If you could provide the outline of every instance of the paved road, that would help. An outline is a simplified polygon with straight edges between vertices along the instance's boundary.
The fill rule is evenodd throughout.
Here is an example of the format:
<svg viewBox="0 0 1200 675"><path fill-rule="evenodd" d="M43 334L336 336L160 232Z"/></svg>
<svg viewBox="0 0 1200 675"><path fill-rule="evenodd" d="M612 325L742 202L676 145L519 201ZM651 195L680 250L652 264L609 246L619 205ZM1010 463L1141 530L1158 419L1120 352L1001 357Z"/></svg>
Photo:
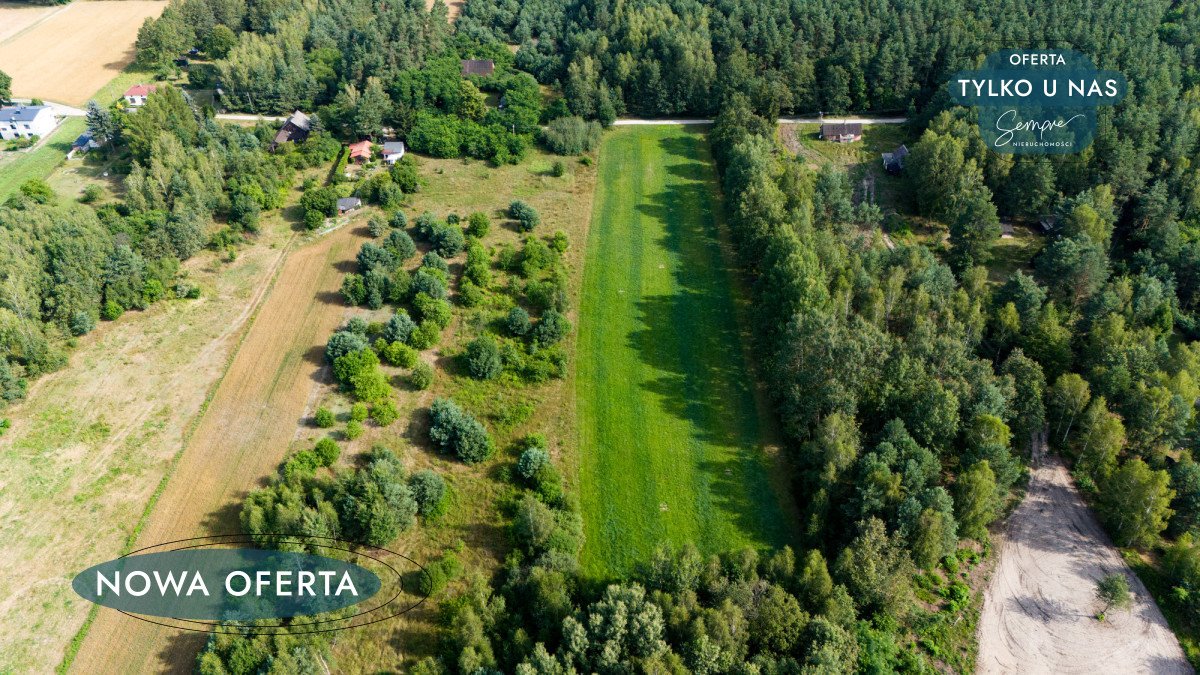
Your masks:
<svg viewBox="0 0 1200 675"><path fill-rule="evenodd" d="M43 100L43 104L53 109L55 116L60 117L81 117L86 116L86 111L75 107L53 101ZM29 104L30 99L14 99L14 103Z"/></svg>

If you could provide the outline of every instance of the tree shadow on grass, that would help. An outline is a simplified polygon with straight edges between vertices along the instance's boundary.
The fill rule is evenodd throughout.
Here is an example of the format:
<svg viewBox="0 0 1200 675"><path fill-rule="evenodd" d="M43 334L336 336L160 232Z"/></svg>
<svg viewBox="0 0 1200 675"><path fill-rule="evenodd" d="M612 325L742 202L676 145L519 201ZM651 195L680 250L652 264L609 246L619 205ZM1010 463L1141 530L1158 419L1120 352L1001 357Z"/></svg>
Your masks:
<svg viewBox="0 0 1200 675"><path fill-rule="evenodd" d="M660 193L645 195L636 208L645 222L664 223L664 231L655 244L668 253L660 264L671 266L674 293L641 297L634 305L638 327L627 336L627 342L649 376L640 385L662 411L688 423L695 440L720 449L725 459L702 458L697 465L704 473L711 506L746 534L765 537L764 543L787 544L788 538L761 454L763 438L753 388L753 375L745 361L731 287L733 279L720 247L712 168L699 158L698 146L706 141L698 133L659 141L668 158L663 167L674 178Z"/></svg>

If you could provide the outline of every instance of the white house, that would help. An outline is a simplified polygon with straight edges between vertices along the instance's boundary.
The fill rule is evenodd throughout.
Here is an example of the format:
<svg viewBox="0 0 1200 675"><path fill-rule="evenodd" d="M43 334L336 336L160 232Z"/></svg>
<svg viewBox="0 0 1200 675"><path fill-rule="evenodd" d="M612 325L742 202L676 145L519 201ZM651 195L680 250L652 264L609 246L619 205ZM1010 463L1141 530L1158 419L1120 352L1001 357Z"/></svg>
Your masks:
<svg viewBox="0 0 1200 675"><path fill-rule="evenodd" d="M33 137L44 137L54 129L57 122L52 109L47 106L31 106L17 105L0 108L0 139L9 140Z"/></svg>
<svg viewBox="0 0 1200 675"><path fill-rule="evenodd" d="M145 104L149 95L158 89L155 85L136 84L130 88L122 95L127 104L132 107L140 107Z"/></svg>
<svg viewBox="0 0 1200 675"><path fill-rule="evenodd" d="M382 157L388 164L394 164L405 155L406 149L404 142L397 141L395 142L386 142L383 144Z"/></svg>

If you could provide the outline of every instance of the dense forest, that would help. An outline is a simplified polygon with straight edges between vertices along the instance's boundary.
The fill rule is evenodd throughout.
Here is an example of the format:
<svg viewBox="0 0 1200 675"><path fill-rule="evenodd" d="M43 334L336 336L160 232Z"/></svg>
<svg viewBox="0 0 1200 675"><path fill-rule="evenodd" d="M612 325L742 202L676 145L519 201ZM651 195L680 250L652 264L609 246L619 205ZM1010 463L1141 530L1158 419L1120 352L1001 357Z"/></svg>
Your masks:
<svg viewBox="0 0 1200 675"><path fill-rule="evenodd" d="M625 115L714 115L711 136L739 261L753 286L757 356L797 467L803 538L798 550L734 551L706 557L693 550L662 551L631 579L584 579L579 576L580 515L571 495L545 488L531 468L511 509L511 552L498 574L441 600L441 653L418 664L413 672L926 672L934 667L941 623L915 608L938 568L952 576L987 552L987 530L1020 487L1033 441L1043 435L1066 458L1117 544L1160 551L1171 604L1194 630L1200 623L1200 473L1195 403L1200 395L1200 175L1195 167L1200 3L1153 0L1050 3L804 0L470 0L452 31L440 2L428 13L419 0L179 0L138 33L138 60L161 69L194 46L212 61L193 76L226 92L227 106L256 113L316 110L322 129L344 140L383 138L385 126L421 153L517 162L547 122L547 142L573 148L594 143L594 126ZM25 378L61 364L58 337L90 330L97 317L144 305L170 286L176 262L197 251L213 218L251 232L261 209L273 208L297 165L332 160L337 145L313 141L275 156L260 152L264 133L219 127L169 88L140 114L110 121L131 157L125 202L93 211L46 206L36 184L1 210L0 397L20 397ZM1119 106L1101 110L1096 143L1077 155L1013 158L986 149L969 110L953 106L942 89L949 76L1002 47L1073 46L1128 78L1131 92ZM779 114L819 112L903 111L913 136L906 215L948 231L948 244L882 246L880 209L857 201L844 173L811 170L778 146L774 123ZM389 296L402 239L360 255L360 273L343 290L353 304L409 303L421 322L444 314L433 280L419 308L407 272L404 292ZM1003 219L1033 223L1045 217L1058 224L1032 269L991 284L986 266ZM204 672L246 672L304 654L296 638L225 638L214 640L200 662ZM293 518L357 487L350 480L320 483L282 476L259 501L288 500ZM449 438L467 438L468 457L490 451L468 421L443 404ZM461 78L458 58L494 58L495 76ZM345 382L369 387L374 364L346 361ZM949 602L966 602L970 590L957 581L937 590ZM366 529L362 522L325 509L326 525ZM341 340L365 356L368 339L349 327ZM411 497L397 507L408 524L419 506ZM431 217L427 235L459 238ZM396 320L405 345L421 327ZM413 490L410 479L392 471L387 484Z"/></svg>

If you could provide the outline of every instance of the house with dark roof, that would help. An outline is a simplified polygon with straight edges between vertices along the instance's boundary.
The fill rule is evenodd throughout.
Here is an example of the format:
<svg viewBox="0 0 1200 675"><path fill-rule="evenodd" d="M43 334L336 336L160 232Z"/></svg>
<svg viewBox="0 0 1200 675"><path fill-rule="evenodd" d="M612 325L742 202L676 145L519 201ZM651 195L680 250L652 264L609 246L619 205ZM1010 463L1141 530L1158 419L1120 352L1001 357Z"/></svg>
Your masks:
<svg viewBox="0 0 1200 675"><path fill-rule="evenodd" d="M287 142L299 143L307 138L311 130L311 118L299 110L295 110L287 119L275 136L270 146L272 151L282 143Z"/></svg>
<svg viewBox="0 0 1200 675"><path fill-rule="evenodd" d="M845 143L848 142L855 142L861 139L863 126L862 123L827 123L820 126L820 138L828 141Z"/></svg>
<svg viewBox="0 0 1200 675"><path fill-rule="evenodd" d="M384 143L382 147L382 159L389 164L394 164L404 156L406 151L405 143L400 141L390 141Z"/></svg>
<svg viewBox="0 0 1200 675"><path fill-rule="evenodd" d="M78 137L74 142L71 149L67 155L67 159L71 159L78 154L84 154L93 149L99 148L100 144L95 140L90 132L85 132Z"/></svg>
<svg viewBox="0 0 1200 675"><path fill-rule="evenodd" d="M342 214L354 211L362 207L362 202L360 198L356 197L338 198L337 205L337 209L340 214Z"/></svg>
<svg viewBox="0 0 1200 675"><path fill-rule="evenodd" d="M902 144L892 152L882 153L883 168L890 174L898 174L904 169L904 159L909 153L905 145Z"/></svg>
<svg viewBox="0 0 1200 675"><path fill-rule="evenodd" d="M493 60L489 59L485 60L463 59L461 62L461 72L464 77L473 75L486 77L493 74L495 68Z"/></svg>
<svg viewBox="0 0 1200 675"><path fill-rule="evenodd" d="M150 94L157 90L157 85L136 84L125 91L123 98L130 107L140 107L145 104Z"/></svg>
<svg viewBox="0 0 1200 675"><path fill-rule="evenodd" d="M364 163L370 160L372 156L371 143L369 140L363 140L348 146L349 156L349 160L358 163Z"/></svg>
<svg viewBox="0 0 1200 675"><path fill-rule="evenodd" d="M9 140L35 137L44 137L56 128L57 120L50 106L37 106L15 105L0 108L0 139Z"/></svg>

